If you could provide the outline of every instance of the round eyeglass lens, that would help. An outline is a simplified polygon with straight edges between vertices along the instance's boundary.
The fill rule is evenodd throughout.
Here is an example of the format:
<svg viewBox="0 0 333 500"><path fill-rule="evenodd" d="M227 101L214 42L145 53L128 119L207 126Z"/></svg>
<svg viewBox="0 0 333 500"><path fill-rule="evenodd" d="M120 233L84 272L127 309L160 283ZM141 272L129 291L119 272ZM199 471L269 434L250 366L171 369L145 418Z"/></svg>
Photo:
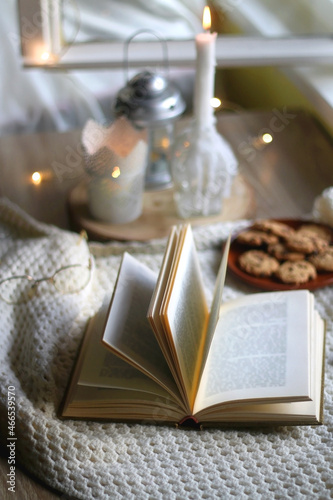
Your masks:
<svg viewBox="0 0 333 500"><path fill-rule="evenodd" d="M33 288L34 280L27 276L18 276L9 278L0 282L0 295L2 299L6 302L10 304L18 304L23 303L29 300L33 292Z"/></svg>
<svg viewBox="0 0 333 500"><path fill-rule="evenodd" d="M88 283L90 279L90 269L87 267L79 265L76 265L65 267L56 272L53 278L54 285L59 292L66 294L76 293L82 290Z"/></svg>

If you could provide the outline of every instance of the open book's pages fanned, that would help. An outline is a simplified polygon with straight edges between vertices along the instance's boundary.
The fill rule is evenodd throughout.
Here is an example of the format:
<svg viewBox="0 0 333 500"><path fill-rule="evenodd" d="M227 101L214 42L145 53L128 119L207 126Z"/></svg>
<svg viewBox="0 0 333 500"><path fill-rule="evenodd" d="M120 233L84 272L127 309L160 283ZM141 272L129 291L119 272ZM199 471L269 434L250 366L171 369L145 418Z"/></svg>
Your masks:
<svg viewBox="0 0 333 500"><path fill-rule="evenodd" d="M325 337L325 325L315 308L313 295L307 290L259 293L243 296L227 303L222 303L222 299L230 238L226 243L210 309L205 298L202 276L191 227L184 224L171 230L159 276L129 254L124 254L111 300L107 298L98 314L89 322L61 409L61 415L65 417L176 424L190 418L204 426L269 424L274 425L312 425L322 423Z"/></svg>

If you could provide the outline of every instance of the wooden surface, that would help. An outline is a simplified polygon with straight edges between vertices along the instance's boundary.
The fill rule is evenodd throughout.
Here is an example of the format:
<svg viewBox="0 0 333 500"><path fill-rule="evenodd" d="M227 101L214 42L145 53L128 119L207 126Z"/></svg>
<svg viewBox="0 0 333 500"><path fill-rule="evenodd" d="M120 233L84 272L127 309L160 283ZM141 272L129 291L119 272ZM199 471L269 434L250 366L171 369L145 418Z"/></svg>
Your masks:
<svg viewBox="0 0 333 500"><path fill-rule="evenodd" d="M90 215L87 198L87 182L82 182L69 193L69 212L72 223L78 230L82 228L86 230L90 239L108 240L112 239L145 241L151 239L164 237L169 234L171 226L185 221L177 215L173 194L173 189L146 191L143 197L143 208L142 215L134 221L124 224L113 224L97 221ZM255 201L253 188L248 184L242 176L238 175L234 180L230 196L223 201L221 213L207 217L193 217L186 220L193 226L213 223L225 220L235 220L245 218L251 218L255 213Z"/></svg>
<svg viewBox="0 0 333 500"><path fill-rule="evenodd" d="M241 178L247 195L251 194L251 203L246 205L243 198L244 192L235 189L229 202L228 213L232 219L242 216L244 205L249 209L251 217L265 217L298 218L311 212L314 200L326 187L333 185L333 147L331 139L318 125L312 117L301 111L272 110L267 112L248 112L221 115L218 120L218 129L231 144L239 160ZM56 133L29 135L5 136L0 138L0 195L7 197L39 220L66 228L71 227L67 204L69 193L81 183L84 177L84 163L80 143L80 130L67 133ZM1 482L0 499L17 498L24 500L63 498L65 496L53 492L39 483L21 468L17 468L17 490L21 494L14 496L8 495L6 484L6 475L8 471L5 448L2 456L0 462ZM36 186L31 183L31 174L37 170L41 172L45 180ZM274 140L266 146L259 140L263 133L270 133Z"/></svg>
<svg viewBox="0 0 333 500"><path fill-rule="evenodd" d="M8 471L7 454L5 448L0 448L0 499L3 500L57 500L55 499L69 500L69 498L64 496L41 483L37 478L33 478L29 473L27 473L23 467L16 467L15 474L15 493L8 491L7 477Z"/></svg>
<svg viewBox="0 0 333 500"><path fill-rule="evenodd" d="M314 200L326 187L333 185L333 144L332 139L310 115L300 110L285 111L275 109L269 112L247 113L237 113L219 120L218 129L229 141L238 157L240 164L240 171L254 190L256 202L256 217L298 218L311 212ZM268 145L260 144L260 139L264 133L270 133L274 140Z"/></svg>
<svg viewBox="0 0 333 500"><path fill-rule="evenodd" d="M311 212L314 199L328 186L333 185L333 170L332 166L333 150L332 141L309 114L301 111L272 110L268 112L246 112L220 115L218 119L218 129L231 144L238 159L240 173L253 197L255 203L249 215L255 217L265 217L296 218ZM67 228L71 226L67 204L70 192L80 184L85 177L84 170L84 161L80 144L80 130L67 133L54 133L30 135L6 136L0 138L0 194L9 198L37 219ZM232 216L242 213L243 196L235 193L228 202ZM31 183L31 174L36 170L43 173L45 180L37 186ZM265 131L273 136L273 141L269 144L265 145L260 142L260 138ZM140 221L134 221L134 226Z"/></svg>
<svg viewBox="0 0 333 500"><path fill-rule="evenodd" d="M5 196L20 206L36 219L65 228L69 228L69 221L66 204L69 190L73 188L84 177L84 161L80 143L80 130L65 133L25 134L13 136L6 136L0 137L0 195ZM31 174L36 171L41 172L44 179L39 185L34 185L31 180Z"/></svg>

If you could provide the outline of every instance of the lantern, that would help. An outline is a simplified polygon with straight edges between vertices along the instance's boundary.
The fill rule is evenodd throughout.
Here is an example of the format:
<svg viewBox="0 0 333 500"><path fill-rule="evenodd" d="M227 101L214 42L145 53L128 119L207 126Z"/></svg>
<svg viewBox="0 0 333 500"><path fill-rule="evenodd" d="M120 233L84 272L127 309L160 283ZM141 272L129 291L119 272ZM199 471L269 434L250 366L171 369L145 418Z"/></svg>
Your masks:
<svg viewBox="0 0 333 500"><path fill-rule="evenodd" d="M185 111L185 103L179 90L167 77L158 72L148 70L144 70L132 78L119 92L116 98L114 109L116 116L124 115L129 119L133 126L139 129L147 128L148 136L148 150L145 183L145 189L162 189L172 186L171 171L171 162L174 139L174 130L175 120Z"/></svg>

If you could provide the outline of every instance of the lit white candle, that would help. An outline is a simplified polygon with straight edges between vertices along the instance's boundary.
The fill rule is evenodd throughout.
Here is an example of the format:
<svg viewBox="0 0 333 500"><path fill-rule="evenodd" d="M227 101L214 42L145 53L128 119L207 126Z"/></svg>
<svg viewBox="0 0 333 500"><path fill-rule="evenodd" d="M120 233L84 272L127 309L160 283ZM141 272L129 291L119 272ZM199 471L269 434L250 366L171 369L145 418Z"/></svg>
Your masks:
<svg viewBox="0 0 333 500"><path fill-rule="evenodd" d="M199 128L210 126L214 121L213 108L211 104L211 100L214 95L215 72L216 58L215 54L216 38L217 34L209 32L211 25L211 19L209 7L205 6L203 17L203 27L206 31L197 35L195 40L197 56L196 61L196 72L194 94L194 114Z"/></svg>

